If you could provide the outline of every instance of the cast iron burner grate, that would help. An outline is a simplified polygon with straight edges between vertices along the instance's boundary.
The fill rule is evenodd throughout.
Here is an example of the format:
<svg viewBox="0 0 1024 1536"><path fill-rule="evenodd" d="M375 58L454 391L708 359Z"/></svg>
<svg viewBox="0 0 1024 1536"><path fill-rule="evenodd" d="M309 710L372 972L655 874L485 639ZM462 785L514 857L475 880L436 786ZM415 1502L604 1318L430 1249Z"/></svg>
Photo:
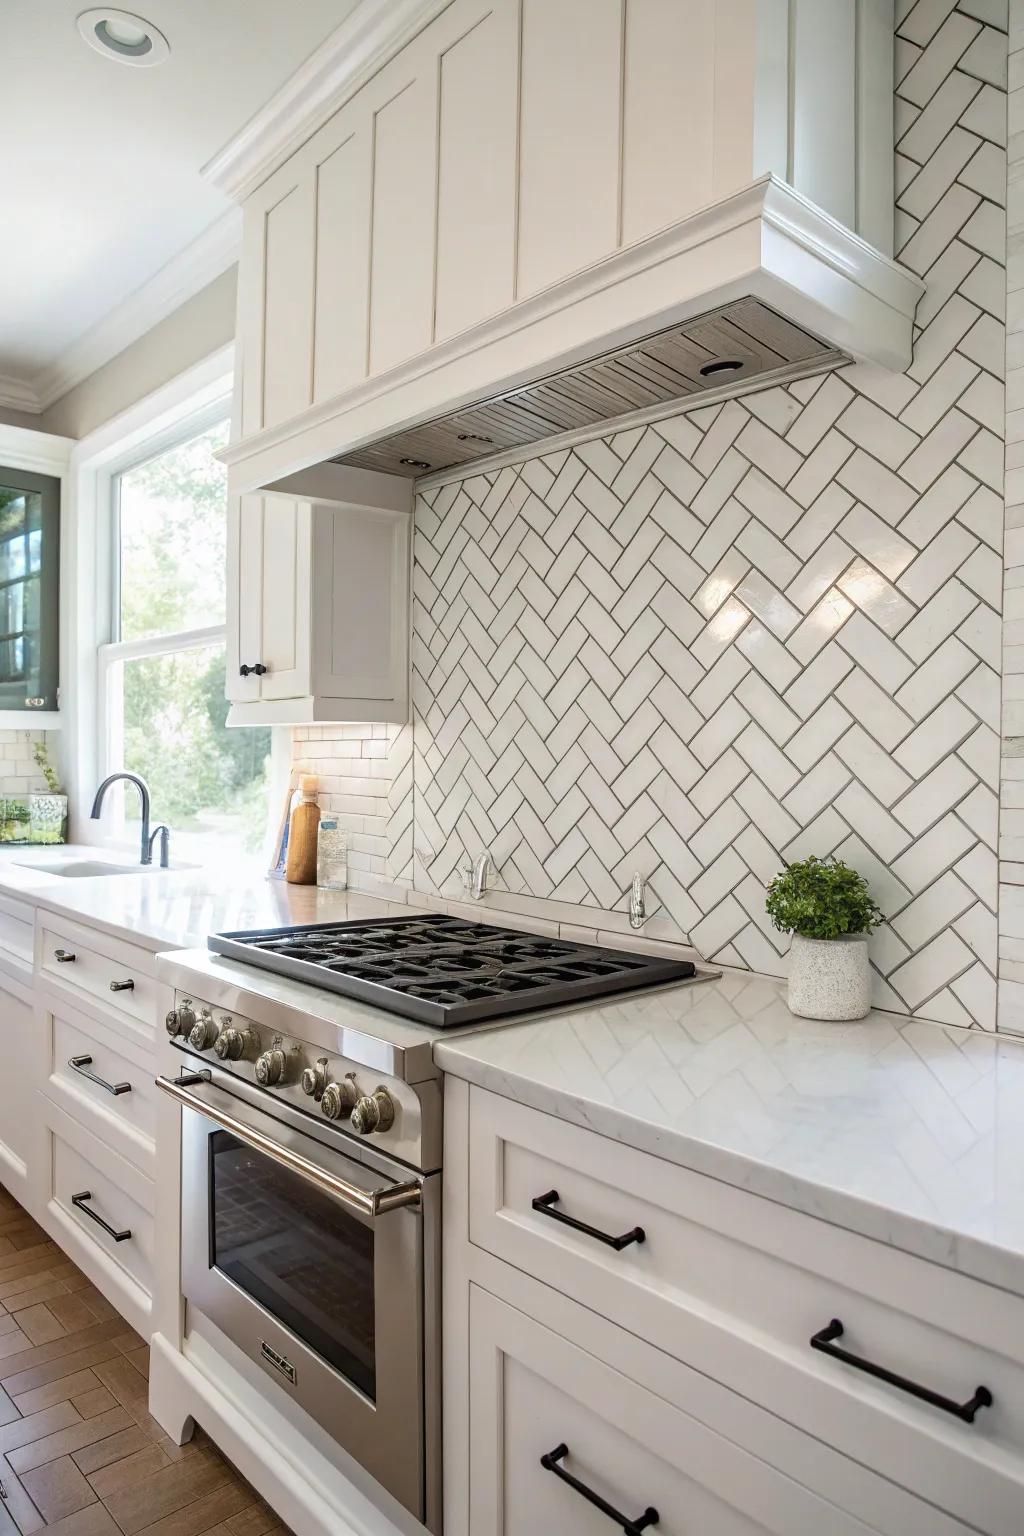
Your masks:
<svg viewBox="0 0 1024 1536"><path fill-rule="evenodd" d="M438 914L211 935L207 943L213 952L374 1004L427 1025L448 1027L660 983L691 979L697 972L692 963L583 945Z"/></svg>

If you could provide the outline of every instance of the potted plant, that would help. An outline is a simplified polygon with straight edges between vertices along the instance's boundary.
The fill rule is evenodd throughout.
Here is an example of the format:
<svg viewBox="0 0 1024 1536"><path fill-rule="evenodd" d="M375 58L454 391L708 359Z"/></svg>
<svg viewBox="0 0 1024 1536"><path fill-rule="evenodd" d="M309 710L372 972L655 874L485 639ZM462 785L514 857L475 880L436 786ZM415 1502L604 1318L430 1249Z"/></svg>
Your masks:
<svg viewBox="0 0 1024 1536"><path fill-rule="evenodd" d="M830 1020L855 1020L869 1013L871 988L867 938L884 917L873 899L864 877L834 856L824 859L813 856L787 866L768 886L766 908L776 929L791 933L788 1000L791 1012L800 1017Z"/></svg>

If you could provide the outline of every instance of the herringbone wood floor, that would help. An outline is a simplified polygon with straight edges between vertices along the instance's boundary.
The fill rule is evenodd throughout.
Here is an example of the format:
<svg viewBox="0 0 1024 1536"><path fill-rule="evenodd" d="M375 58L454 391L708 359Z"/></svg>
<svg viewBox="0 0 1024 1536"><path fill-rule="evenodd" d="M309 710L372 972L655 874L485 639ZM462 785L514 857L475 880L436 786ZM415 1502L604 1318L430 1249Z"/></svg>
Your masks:
<svg viewBox="0 0 1024 1536"><path fill-rule="evenodd" d="M191 1443L178 1448L147 1413L148 1346L4 1189L0 1190L0 1536L29 1536L44 1529L53 1536L289 1536L284 1526L198 1429Z"/></svg>

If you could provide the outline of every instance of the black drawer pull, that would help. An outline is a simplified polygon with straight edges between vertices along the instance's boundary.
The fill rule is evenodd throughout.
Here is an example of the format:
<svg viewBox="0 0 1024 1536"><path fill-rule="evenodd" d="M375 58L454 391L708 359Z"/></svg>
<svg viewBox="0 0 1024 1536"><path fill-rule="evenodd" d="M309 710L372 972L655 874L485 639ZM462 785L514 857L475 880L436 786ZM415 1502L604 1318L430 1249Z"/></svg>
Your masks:
<svg viewBox="0 0 1024 1536"><path fill-rule="evenodd" d="M655 1508L649 1507L634 1521L624 1516L592 1489L564 1469L560 1464L569 1453L567 1445L562 1443L540 1457L542 1467L555 1475L616 1524L628 1536L641 1536L642 1531L659 1524L659 1514Z"/></svg>
<svg viewBox="0 0 1024 1536"><path fill-rule="evenodd" d="M79 1055L69 1058L68 1066L77 1073L115 1096L119 1096L132 1091L132 1085L128 1082L110 1083L87 1069L92 1065L93 1059L90 1055Z"/></svg>
<svg viewBox="0 0 1024 1536"><path fill-rule="evenodd" d="M91 1192L85 1191L71 1196L72 1204L80 1210L105 1231L114 1241L119 1243L128 1240L132 1237L131 1229L116 1230L95 1212L91 1209L87 1203L92 1197Z"/></svg>
<svg viewBox="0 0 1024 1536"><path fill-rule="evenodd" d="M121 981L113 981L108 985L111 992L118 993L126 991L133 991L135 983L133 979Z"/></svg>
<svg viewBox="0 0 1024 1536"><path fill-rule="evenodd" d="M979 1408L993 1406L992 1392L984 1385L977 1387L969 1401L961 1404L836 1346L834 1341L844 1335L844 1327L840 1320L832 1319L829 1324L810 1338L811 1347L904 1391L969 1423L973 1423Z"/></svg>
<svg viewBox="0 0 1024 1536"><path fill-rule="evenodd" d="M240 676L247 677L251 674L259 677L267 674L268 669L263 663L257 663L252 665L242 664L239 668Z"/></svg>
<svg viewBox="0 0 1024 1536"><path fill-rule="evenodd" d="M76 959L76 955L61 948L54 950L54 957L57 963L73 963Z"/></svg>
<svg viewBox="0 0 1024 1536"><path fill-rule="evenodd" d="M644 1229L638 1226L620 1236L613 1236L554 1209L559 1197L557 1190L552 1190L541 1196L533 1199L532 1208L539 1213L547 1216L612 1248L618 1252L634 1243L642 1243L647 1239Z"/></svg>

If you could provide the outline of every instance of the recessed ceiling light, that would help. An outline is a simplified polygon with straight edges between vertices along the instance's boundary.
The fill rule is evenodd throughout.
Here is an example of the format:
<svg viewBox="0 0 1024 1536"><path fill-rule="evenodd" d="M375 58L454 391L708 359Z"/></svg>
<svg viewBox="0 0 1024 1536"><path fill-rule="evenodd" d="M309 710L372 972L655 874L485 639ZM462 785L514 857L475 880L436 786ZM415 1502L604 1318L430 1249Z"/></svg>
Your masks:
<svg viewBox="0 0 1024 1536"><path fill-rule="evenodd" d="M137 67L151 67L162 62L169 55L170 47L166 37L152 23L132 13L107 7L85 10L77 17L77 26L80 34L87 44L98 52L121 63Z"/></svg>

